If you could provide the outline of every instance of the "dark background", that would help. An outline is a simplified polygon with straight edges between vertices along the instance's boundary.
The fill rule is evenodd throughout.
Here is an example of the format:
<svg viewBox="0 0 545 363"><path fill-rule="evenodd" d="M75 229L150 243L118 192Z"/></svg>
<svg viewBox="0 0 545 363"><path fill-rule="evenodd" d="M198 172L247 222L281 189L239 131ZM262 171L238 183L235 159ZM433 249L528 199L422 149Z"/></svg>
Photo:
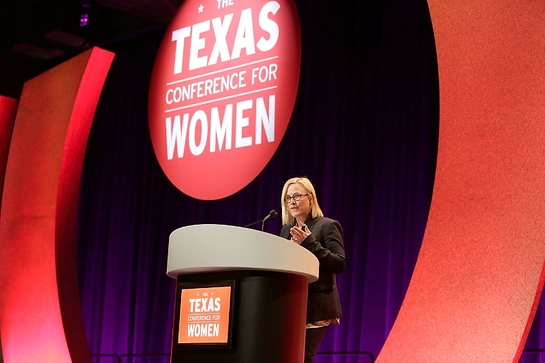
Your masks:
<svg viewBox="0 0 545 363"><path fill-rule="evenodd" d="M169 183L155 159L148 132L147 103L149 81L157 50L168 21L180 2L162 0L129 2L125 1L34 1L17 2L18 12L2 16L2 27L11 27L1 41L1 94L18 97L23 81L95 44L117 53L100 99L88 145L81 186L78 238L78 261L83 314L91 352L95 355L95 362L112 362L110 355L124 357L141 355L133 362L167 362L170 348L175 283L165 275L169 233L182 226L205 223L244 225L264 217L272 209L281 210L280 194L284 181L293 176L308 176L314 183L324 214L340 221L344 228L347 269L337 278L344 312L340 326L331 328L320 349L324 353L316 359L320 362L370 362L367 354L345 354L367 351L377 356L394 322L412 274L424 231L433 188L439 125L439 88L433 33L426 0L364 0L360 1L296 0L302 32L302 60L299 89L291 122L276 154L257 178L235 195L216 201L199 201L186 196ZM42 14L55 17L53 29L82 38L81 47L52 45L42 38L53 28L43 24L38 32L31 20L39 6ZM540 307L526 348L540 348L544 325ZM38 45L54 56L46 60L16 51L19 43ZM265 230L276 235L282 225L279 217L266 221ZM88 27L79 28L79 15L87 2L90 7ZM538 354L528 352L523 354L523 362L539 362Z"/></svg>

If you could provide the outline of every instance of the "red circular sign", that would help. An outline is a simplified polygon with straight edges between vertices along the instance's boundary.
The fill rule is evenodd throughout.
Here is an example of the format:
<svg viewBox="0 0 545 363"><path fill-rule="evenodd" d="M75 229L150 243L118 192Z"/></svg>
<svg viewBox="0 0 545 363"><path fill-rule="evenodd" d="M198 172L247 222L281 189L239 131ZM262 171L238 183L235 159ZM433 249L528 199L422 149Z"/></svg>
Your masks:
<svg viewBox="0 0 545 363"><path fill-rule="evenodd" d="M253 180L271 159L285 133L294 105L298 85L300 62L300 31L296 7L292 0L263 1L259 0L187 0L182 5L166 32L158 53L151 80L149 99L149 127L155 154L165 174L176 187L187 195L204 200L219 199L234 194Z"/></svg>

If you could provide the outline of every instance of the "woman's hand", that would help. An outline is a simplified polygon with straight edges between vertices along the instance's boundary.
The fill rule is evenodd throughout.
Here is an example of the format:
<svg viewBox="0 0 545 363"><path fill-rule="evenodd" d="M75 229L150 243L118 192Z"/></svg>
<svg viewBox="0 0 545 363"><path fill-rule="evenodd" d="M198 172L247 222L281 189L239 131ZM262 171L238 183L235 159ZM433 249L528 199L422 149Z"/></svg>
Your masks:
<svg viewBox="0 0 545 363"><path fill-rule="evenodd" d="M291 239L292 242L299 244L311 234L310 230L309 229L305 224L301 227L295 226L290 229Z"/></svg>

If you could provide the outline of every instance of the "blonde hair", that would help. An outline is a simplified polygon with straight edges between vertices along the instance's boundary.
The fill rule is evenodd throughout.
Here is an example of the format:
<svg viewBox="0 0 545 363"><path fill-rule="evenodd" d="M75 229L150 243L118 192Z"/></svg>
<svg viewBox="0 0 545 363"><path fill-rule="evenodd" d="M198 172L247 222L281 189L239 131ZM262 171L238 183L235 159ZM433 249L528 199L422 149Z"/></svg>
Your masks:
<svg viewBox="0 0 545 363"><path fill-rule="evenodd" d="M283 187L281 196L282 216L282 224L284 225L293 223L294 219L291 214L290 214L284 199L285 199L289 186L293 184L298 184L304 188L309 195L310 199L310 213L313 219L314 218L319 216L323 217L323 213L318 203L316 193L313 185L307 177L293 177L285 182Z"/></svg>

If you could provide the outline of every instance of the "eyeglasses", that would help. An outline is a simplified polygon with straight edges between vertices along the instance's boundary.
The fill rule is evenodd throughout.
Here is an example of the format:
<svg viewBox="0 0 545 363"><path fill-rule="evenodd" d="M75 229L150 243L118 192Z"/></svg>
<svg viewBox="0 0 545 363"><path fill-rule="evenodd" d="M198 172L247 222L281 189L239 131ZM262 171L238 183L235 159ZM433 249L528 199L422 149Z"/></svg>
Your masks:
<svg viewBox="0 0 545 363"><path fill-rule="evenodd" d="M285 203L288 204L293 200L294 202L298 202L304 197L309 195L308 193L306 194L295 194L292 196L286 195L284 198Z"/></svg>

